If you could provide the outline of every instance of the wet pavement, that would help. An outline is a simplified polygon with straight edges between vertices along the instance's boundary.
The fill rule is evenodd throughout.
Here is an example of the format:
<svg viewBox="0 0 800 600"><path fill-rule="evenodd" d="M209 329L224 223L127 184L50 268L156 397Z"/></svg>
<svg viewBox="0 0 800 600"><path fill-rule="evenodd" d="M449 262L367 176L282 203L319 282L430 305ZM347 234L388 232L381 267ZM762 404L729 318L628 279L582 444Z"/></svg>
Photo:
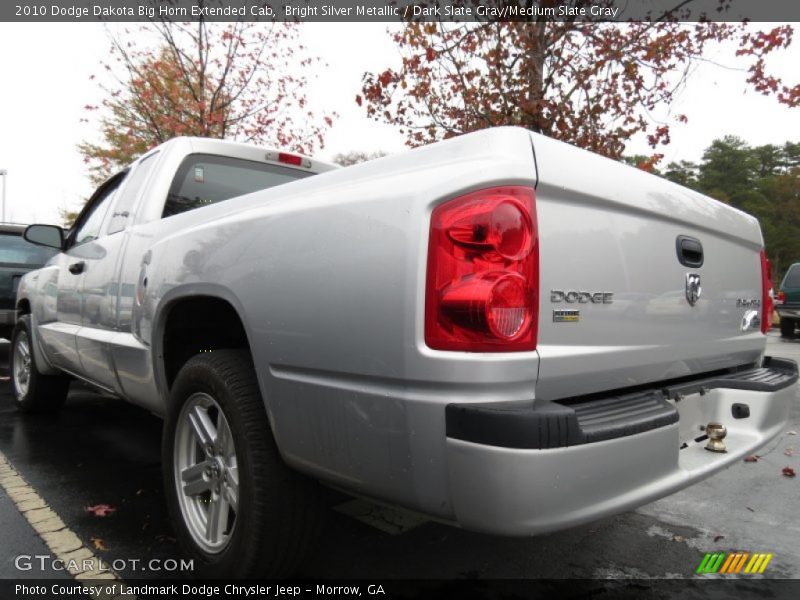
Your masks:
<svg viewBox="0 0 800 600"><path fill-rule="evenodd" d="M48 550L46 545L19 511L11 499L0 488L0 530L3 540L13 540L13 547L5 548L0 553L0 579L11 579L20 577L51 578L59 577L59 573L46 565L43 569L36 560L30 561L25 557L33 557L46 554ZM20 556L24 557L18 560Z"/></svg>
<svg viewBox="0 0 800 600"><path fill-rule="evenodd" d="M781 476L784 465L800 470L800 437L785 433L800 430L800 402L795 402L787 431L758 453L763 457L756 463L739 463L708 480L632 512L554 534L528 539L511 539L475 534L428 522L394 536L331 509L324 538L303 574L310 578L597 578L691 577L705 552L738 550L775 553L766 576L800 578L800 521L797 517L800 479ZM160 420L138 408L74 385L64 410L55 416L27 416L15 412L8 382L0 380L0 452L90 549L108 563L116 559L181 558L164 504L160 470ZM15 542L0 544L0 577L31 576L14 572L13 561L16 554L43 550L41 542L0 490L0 535ZM800 360L800 339L786 342L773 333L769 340L769 354ZM113 514L101 519L86 512L85 507L104 503L117 508ZM158 577L166 574L148 570L123 572L123 576ZM6 357L7 345L0 343L0 356ZM789 447L798 450L794 457L784 454Z"/></svg>

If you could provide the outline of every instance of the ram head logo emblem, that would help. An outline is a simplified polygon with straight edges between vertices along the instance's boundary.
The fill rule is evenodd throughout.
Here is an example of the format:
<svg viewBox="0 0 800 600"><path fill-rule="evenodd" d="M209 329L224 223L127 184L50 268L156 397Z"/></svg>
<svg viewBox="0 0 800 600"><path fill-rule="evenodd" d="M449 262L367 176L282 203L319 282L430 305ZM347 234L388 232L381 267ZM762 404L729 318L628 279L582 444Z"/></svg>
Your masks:
<svg viewBox="0 0 800 600"><path fill-rule="evenodd" d="M690 306L694 306L700 297L702 292L700 275L695 273L686 273L686 298Z"/></svg>

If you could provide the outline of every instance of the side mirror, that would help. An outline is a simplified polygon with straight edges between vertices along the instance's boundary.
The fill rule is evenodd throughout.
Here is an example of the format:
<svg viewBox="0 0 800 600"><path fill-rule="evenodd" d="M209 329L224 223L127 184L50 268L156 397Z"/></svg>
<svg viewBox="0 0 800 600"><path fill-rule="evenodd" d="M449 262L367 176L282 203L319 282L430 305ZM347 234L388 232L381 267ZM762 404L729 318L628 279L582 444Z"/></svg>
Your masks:
<svg viewBox="0 0 800 600"><path fill-rule="evenodd" d="M64 240L64 232L60 227L53 225L43 225L35 224L27 227L22 237L29 242L38 245L55 248L59 250L63 250Z"/></svg>

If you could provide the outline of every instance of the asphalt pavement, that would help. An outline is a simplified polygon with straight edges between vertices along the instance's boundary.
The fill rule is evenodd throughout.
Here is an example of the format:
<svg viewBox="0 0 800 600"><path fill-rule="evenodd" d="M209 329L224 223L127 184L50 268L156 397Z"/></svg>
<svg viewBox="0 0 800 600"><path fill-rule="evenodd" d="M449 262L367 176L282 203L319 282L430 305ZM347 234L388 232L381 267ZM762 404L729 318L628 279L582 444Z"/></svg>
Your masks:
<svg viewBox="0 0 800 600"><path fill-rule="evenodd" d="M753 463L741 462L697 485L631 512L558 533L533 538L513 539L470 533L451 527L378 510L372 521L381 530L345 514L352 505L330 510L325 536L303 575L309 578L526 578L583 578L590 579L691 577L706 552L729 551L768 552L775 554L764 577L800 578L800 521L797 517L800 479L782 476L785 465L800 471L800 437L789 432L800 431L800 400L795 400L790 423L782 435L759 452L760 459ZM160 471L160 420L141 409L74 384L64 411L52 416L28 416L16 412L7 381L0 381L0 451L85 545L109 563L118 558L143 560L181 558L164 502ZM0 577L17 577L13 565L15 555L43 550L41 542L0 489L0 531L7 542L0 545ZM800 338L787 342L770 333L768 353L800 361ZM115 507L114 513L102 519L86 511L86 507L100 504ZM121 575L159 578L166 574L148 571ZM7 356L7 345L0 345L0 356Z"/></svg>
<svg viewBox="0 0 800 600"><path fill-rule="evenodd" d="M46 555L49 551L46 545L33 528L18 510L12 500L0 488L0 530L3 540L13 540L13 544L4 544L3 549L0 553L0 579L15 579L20 577L43 578L56 578L61 575L46 562L43 569L40 562L36 560L18 559L18 557L32 557Z"/></svg>

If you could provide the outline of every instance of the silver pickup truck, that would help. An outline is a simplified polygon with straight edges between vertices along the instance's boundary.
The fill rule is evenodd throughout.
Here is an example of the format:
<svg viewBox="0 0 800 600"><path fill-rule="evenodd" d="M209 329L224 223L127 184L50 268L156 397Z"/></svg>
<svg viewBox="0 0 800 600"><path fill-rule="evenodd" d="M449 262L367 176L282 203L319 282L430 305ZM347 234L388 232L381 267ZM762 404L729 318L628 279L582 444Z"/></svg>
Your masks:
<svg viewBox="0 0 800 600"><path fill-rule="evenodd" d="M20 409L28 412L60 408L71 377L81 379L164 417L163 462L166 496L179 538L207 575L283 575L298 565L321 513L317 482L480 532L519 536L556 531L636 507L696 482L750 454L782 430L795 395L796 363L764 356L772 298L762 236L755 218L665 180L518 128L496 128L345 169L283 152L212 140L177 138L153 150L99 188L69 231L39 224L27 228L26 239L61 250L46 266L25 276L19 288L12 352L13 384Z"/></svg>

